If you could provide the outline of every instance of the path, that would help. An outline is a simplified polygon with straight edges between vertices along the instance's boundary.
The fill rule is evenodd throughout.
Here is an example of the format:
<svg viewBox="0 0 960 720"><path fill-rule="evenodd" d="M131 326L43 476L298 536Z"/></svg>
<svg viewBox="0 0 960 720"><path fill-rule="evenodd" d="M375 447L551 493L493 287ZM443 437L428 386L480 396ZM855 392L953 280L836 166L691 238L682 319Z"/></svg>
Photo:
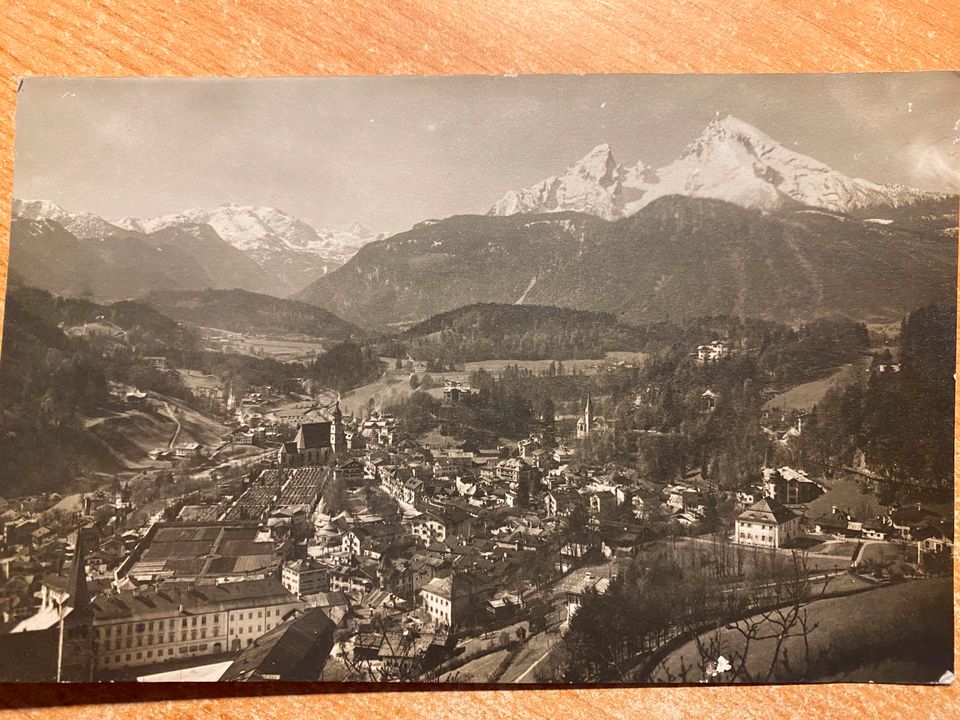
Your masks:
<svg viewBox="0 0 960 720"><path fill-rule="evenodd" d="M172 449L176 442L181 430L181 424L176 415L175 411L168 402L164 401L163 403L164 409L167 414L176 425L175 431L169 443L169 448Z"/></svg>
<svg viewBox="0 0 960 720"><path fill-rule="evenodd" d="M544 660L548 657L552 650L551 647L536 660L522 673L514 680L514 684L522 683L525 677L530 673Z"/></svg>

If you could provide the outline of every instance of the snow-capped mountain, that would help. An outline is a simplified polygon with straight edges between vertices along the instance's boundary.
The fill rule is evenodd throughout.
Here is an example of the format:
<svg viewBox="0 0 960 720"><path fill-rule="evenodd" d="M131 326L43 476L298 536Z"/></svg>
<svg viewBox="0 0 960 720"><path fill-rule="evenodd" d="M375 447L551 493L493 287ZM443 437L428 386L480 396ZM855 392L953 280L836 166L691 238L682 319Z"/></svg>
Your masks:
<svg viewBox="0 0 960 720"><path fill-rule="evenodd" d="M73 213L68 211L56 204L46 200L27 200L13 199L12 216L30 220L47 220L58 223L76 237L82 239L88 239L122 234L123 229L90 212Z"/></svg>
<svg viewBox="0 0 960 720"><path fill-rule="evenodd" d="M530 187L516 191L509 191L489 210L492 215L509 215L519 213L536 213L567 210L585 212L611 220L621 216L624 211L624 188L641 186L650 179L650 170L642 161L631 167L626 167L616 162L609 144L600 144L558 176L553 176Z"/></svg>
<svg viewBox="0 0 960 720"><path fill-rule="evenodd" d="M797 204L843 213L874 207L900 207L943 196L898 185L883 185L847 176L812 158L790 150L746 122L729 116L711 121L700 136L687 146L678 159L655 171L641 162L630 168L617 163L608 145L600 145L562 174L520 191L510 191L490 209L490 214L538 213L565 210L577 210L612 219L632 214L658 197L673 195L724 200L747 208L770 211Z"/></svg>
<svg viewBox="0 0 960 720"><path fill-rule="evenodd" d="M356 221L346 231L323 226L319 231L302 220L274 208L226 204L210 210L192 209L179 214L143 219L126 217L115 222L119 227L149 232L164 228L188 224L205 224L210 226L227 242L248 256L259 265L281 279L285 292L293 292L344 263L362 246L378 237Z"/></svg>

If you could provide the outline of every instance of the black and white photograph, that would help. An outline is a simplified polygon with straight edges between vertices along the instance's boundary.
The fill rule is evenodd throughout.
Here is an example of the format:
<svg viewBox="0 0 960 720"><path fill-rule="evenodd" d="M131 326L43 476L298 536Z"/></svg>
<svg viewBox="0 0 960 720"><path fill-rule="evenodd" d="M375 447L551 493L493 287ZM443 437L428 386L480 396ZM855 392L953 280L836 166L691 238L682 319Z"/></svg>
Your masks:
<svg viewBox="0 0 960 720"><path fill-rule="evenodd" d="M953 682L954 421L960 134L960 73L928 72L813 75L591 75L206 79L24 78L17 94L13 204L0 365L0 682L313 682L525 685L883 683Z"/></svg>

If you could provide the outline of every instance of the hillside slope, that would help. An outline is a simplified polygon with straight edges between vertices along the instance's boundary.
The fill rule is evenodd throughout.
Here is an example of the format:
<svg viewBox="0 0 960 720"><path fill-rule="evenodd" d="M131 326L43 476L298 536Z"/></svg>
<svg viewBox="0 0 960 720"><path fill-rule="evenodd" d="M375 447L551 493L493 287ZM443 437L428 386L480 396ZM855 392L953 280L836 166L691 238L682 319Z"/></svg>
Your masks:
<svg viewBox="0 0 960 720"><path fill-rule="evenodd" d="M559 212L546 215L462 216L421 223L404 233L365 246L346 265L295 295L296 299L318 305L359 324L375 326L410 323L468 304L489 302L549 305L613 313L619 321L635 323L721 314L796 322L834 314L864 320L895 320L922 304L953 300L956 274L956 232L944 231L943 216L956 223L956 199L944 202L935 224L918 226L913 213L903 225L895 218L885 224L805 207L766 214L721 201L670 196L655 200L632 216L611 223L586 214Z"/></svg>
<svg viewBox="0 0 960 720"><path fill-rule="evenodd" d="M362 332L358 327L321 308L304 303L241 290L208 290L198 291L161 291L150 294L145 301L167 316L197 325L234 331L276 335L306 335L320 338L345 339Z"/></svg>
<svg viewBox="0 0 960 720"><path fill-rule="evenodd" d="M250 259L221 239L208 225L193 225L164 229L148 234L116 229L108 234L91 237L78 237L54 220L14 217L11 226L10 269L26 284L60 294L109 301L140 296L157 289L186 289L243 287L256 290L275 284L270 277Z"/></svg>

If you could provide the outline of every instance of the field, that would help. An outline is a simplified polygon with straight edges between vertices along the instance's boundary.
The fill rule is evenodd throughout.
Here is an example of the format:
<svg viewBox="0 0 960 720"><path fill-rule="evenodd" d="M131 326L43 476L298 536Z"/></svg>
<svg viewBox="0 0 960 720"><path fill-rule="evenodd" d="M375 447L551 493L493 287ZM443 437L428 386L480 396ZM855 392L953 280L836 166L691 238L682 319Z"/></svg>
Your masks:
<svg viewBox="0 0 960 720"><path fill-rule="evenodd" d="M225 426L202 413L187 407L174 399L152 394L142 407L134 409L126 408L87 418L85 422L87 429L101 441L105 449L123 469L138 470L169 467L169 462L150 460L146 455L150 450L161 447L166 448L176 433L177 442L197 441L207 446L208 450L219 445L219 439L226 430Z"/></svg>
<svg viewBox="0 0 960 720"><path fill-rule="evenodd" d="M409 385L411 372L393 370L393 358L382 358L389 369L376 381L348 392L341 400L341 405L345 412L359 414L368 409L381 409L414 392ZM537 372L548 369L552 360L518 360L508 359L479 361L466 363L463 371L429 373L435 387L427 391L432 397L442 398L444 381L465 382L470 373L482 369L496 375L511 365ZM643 353L609 352L603 358L570 360L562 361L565 372L571 372L574 368L582 374L594 374L606 363L620 362L642 364L647 356ZM419 363L414 372L421 378L426 374Z"/></svg>
<svg viewBox="0 0 960 720"><path fill-rule="evenodd" d="M792 560L791 550L781 549L777 550L739 545L731 542L720 543L709 537L694 538L682 538L675 541L660 541L652 543L641 552L645 558L660 555L671 557L683 568L702 568L714 573L723 582L732 582L744 577L749 577L757 573L765 574L775 565L784 569ZM807 573L843 570L849 567L851 562L850 553L842 554L806 552Z"/></svg>
<svg viewBox="0 0 960 720"><path fill-rule="evenodd" d="M950 578L944 578L901 583L843 597L820 600L808 606L809 622L816 627L810 631L811 663L805 664L802 637L791 637L784 643L793 672L787 672L781 667L773 674L772 681L788 681L804 677L816 681L845 681L852 680L881 682L902 681L901 668L908 667L915 681L936 682L952 664L952 599ZM700 656L692 640L670 654L653 674L654 682L676 681L681 674L681 667L692 668L685 680L692 682L700 681ZM753 640L747 658L747 668L755 678L771 664L776 639ZM743 650L744 641L735 630L723 629L720 636L720 653L730 659Z"/></svg>
<svg viewBox="0 0 960 720"><path fill-rule="evenodd" d="M854 364L845 364L826 377L793 387L767 401L764 405L765 409L796 410L810 410L815 405L821 402L827 391L834 385L847 383L853 375L854 369Z"/></svg>
<svg viewBox="0 0 960 720"><path fill-rule="evenodd" d="M328 347L329 343L322 342L314 338L302 337L280 337L246 333L240 333L214 328L200 328L204 339L210 349L218 352L223 351L268 358L284 362L305 362L312 361Z"/></svg>

